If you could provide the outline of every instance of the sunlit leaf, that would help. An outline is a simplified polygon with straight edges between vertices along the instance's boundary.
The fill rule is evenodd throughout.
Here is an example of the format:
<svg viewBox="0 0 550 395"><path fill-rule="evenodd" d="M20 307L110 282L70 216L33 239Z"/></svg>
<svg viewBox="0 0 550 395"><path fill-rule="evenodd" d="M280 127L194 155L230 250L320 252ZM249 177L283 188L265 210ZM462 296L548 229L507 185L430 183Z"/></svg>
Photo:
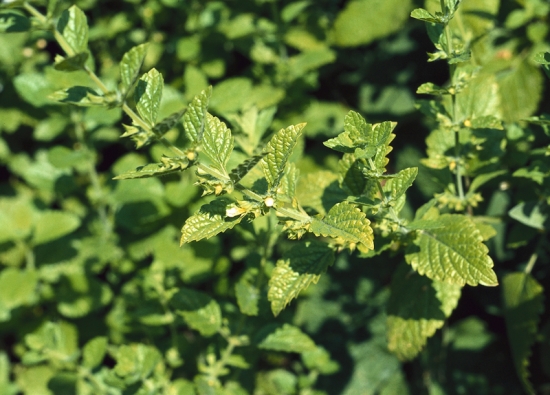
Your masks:
<svg viewBox="0 0 550 395"><path fill-rule="evenodd" d="M134 94L134 98L139 115L151 126L155 125L159 113L160 105L164 83L162 75L155 69L151 69L150 71L142 76L137 83Z"/></svg>
<svg viewBox="0 0 550 395"><path fill-rule="evenodd" d="M222 322L221 310L217 302L205 293L185 288L180 288L176 294L172 298L170 303L178 314L181 314L190 327L200 332L204 336L210 336L214 334L220 329Z"/></svg>

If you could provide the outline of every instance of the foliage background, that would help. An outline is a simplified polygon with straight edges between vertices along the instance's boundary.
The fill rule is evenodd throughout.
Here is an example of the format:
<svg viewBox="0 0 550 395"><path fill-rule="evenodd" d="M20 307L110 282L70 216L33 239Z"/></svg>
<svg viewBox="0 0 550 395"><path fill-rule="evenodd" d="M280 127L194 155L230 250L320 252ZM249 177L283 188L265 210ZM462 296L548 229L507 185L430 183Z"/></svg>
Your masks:
<svg viewBox="0 0 550 395"><path fill-rule="evenodd" d="M292 323L320 345L312 355L260 350L245 345L227 365L232 367L223 379L224 393L291 394L297 393L340 394L508 394L524 392L509 347L500 288L465 287L457 309L416 360L404 363L387 351L385 321L391 278L403 257L386 253L366 260L345 252L338 254L333 267L274 319L263 291L260 295L258 316L241 315L234 296L236 286L258 259L272 266L288 247L284 240L261 239L271 224L245 225L212 239L179 247L179 228L200 205L200 192L191 174L127 181L112 181L114 175L158 159L165 151L157 144L135 150L132 141L119 138L128 120L119 109L65 107L48 98L52 92L75 85L94 86L83 72L64 73L53 69L54 55L63 53L49 31L12 32L8 26L0 38L0 351L0 394L17 394L106 393L213 393L200 377L212 354L220 357L227 348L223 335L187 326L168 303L170 288L199 290L218 302L223 317L260 344L265 325ZM121 56L136 44L150 43L143 69L158 68L166 83L161 110L163 117L179 110L210 84L214 86L209 111L227 121L235 133L246 136L246 114L258 110L265 118L266 135L290 124L307 122L299 167L303 178L317 170L335 171L337 159L321 142L342 132L346 111L356 109L371 122L398 121L389 167L394 171L419 164L435 122L415 107L417 87L428 81L442 86L450 77L444 61L428 63L426 53L434 50L423 23L408 16L415 7L433 8L431 2L404 0L230 1L129 0L114 2L86 0L49 2L51 12L77 4L89 19L89 64L110 89L117 86ZM512 220L507 211L520 202L548 198L548 157L533 165L532 154L549 144L540 126L525 123L522 118L550 112L543 74L533 61L534 54L548 50L548 4L543 1L464 0L461 4L484 34L476 43L478 62L507 85L498 107L507 129L494 139L493 164L509 173L485 185L476 215L494 217L497 234L488 244L498 277L522 268L536 250L538 259L533 275L543 287L540 298L548 292L547 217L543 211L539 227ZM530 360L531 379L538 393L550 393L549 318L545 311L532 329L538 336ZM435 172L422 165L404 210L408 216L442 189ZM519 168L528 168L530 176L518 181L510 175ZM275 245L274 256L263 256L266 245ZM183 143L184 136L173 130L168 137Z"/></svg>

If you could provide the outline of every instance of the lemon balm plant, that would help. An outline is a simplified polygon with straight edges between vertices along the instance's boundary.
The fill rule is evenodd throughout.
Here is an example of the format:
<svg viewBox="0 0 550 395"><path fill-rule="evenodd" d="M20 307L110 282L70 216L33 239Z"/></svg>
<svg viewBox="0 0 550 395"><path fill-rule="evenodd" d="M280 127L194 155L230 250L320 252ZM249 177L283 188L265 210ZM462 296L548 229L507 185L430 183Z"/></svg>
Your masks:
<svg viewBox="0 0 550 395"><path fill-rule="evenodd" d="M109 49L92 47L90 37L101 36L101 20L96 29L79 6L50 0L45 8L27 1L6 3L1 15L4 33L36 33L41 46L56 42L54 66L43 68L44 58L31 57L26 70L14 71L13 86L21 97L44 113L13 109L2 114L18 127L30 126L39 145L33 158L2 141L1 156L15 176L0 203L2 262L0 299L8 351L0 354L0 382L5 393L159 393L236 394L464 392L491 393L491 372L480 371L461 379L462 368L436 362L463 350L508 349L476 318L446 324L469 290L502 285L502 303L489 299L487 310L505 318L511 351L508 369L516 368L521 384L502 380L499 385L533 391L528 372L530 350L536 338L544 290L533 272L536 261L545 261L548 194L544 116L531 117L539 99L522 101L526 83L539 98L543 79L531 58L548 68L544 47L547 31L530 27L549 15L544 5L533 0L510 12L506 25L509 29L527 28L527 41L514 44L493 33L499 2L435 1L412 11L411 16L424 22L436 50L428 60L447 62L450 79L446 85L423 83L416 92L434 97L417 105L431 131L426 140L428 157L418 166L389 167L396 122L369 123L355 110L342 114L341 129L322 142L329 162L323 166L313 164L305 139L307 123L282 124L284 118L276 119L273 97L315 85L316 69L335 60L329 45L358 45L346 36L346 23L354 23L355 8L368 8L366 1L351 2L337 17L328 44L320 42L307 20L294 31L291 24L311 3L293 1L279 11L275 1L254 10L259 14L269 9L277 23L274 27L244 11L228 23L221 22L230 10L214 1L199 12L191 5L186 28L197 33L179 42L179 56L191 60L217 19L228 38L251 24L250 58L257 63L252 72L265 81L252 88L243 79L206 87L204 74L215 76L224 62L209 61L206 48L200 67L190 66L179 83L195 87L185 102L154 65L161 62L155 33L150 44L128 45L118 60L101 54ZM131 152L101 171L107 146L119 137L129 138L140 152L148 149L149 159ZM415 208L407 197L421 171L435 192ZM344 327L350 337L347 358L337 356L345 341L321 336L320 324L331 334L331 319ZM152 27L155 10L179 5L166 1L143 8L145 29ZM243 88L252 98L240 108L230 105ZM373 30L374 37L359 38L360 44L394 32ZM351 266L361 267L360 277L342 275ZM50 144L66 132L72 145ZM541 351L548 347L547 329L541 329ZM296 46L304 52L291 56L285 44ZM525 228L535 229L536 245L530 242ZM392 11L378 5L380 14L390 19ZM494 258L503 264L497 279ZM529 251L524 269L518 261ZM120 32L129 28L118 19ZM103 58L100 71L95 57ZM510 194L518 187L526 192Z"/></svg>

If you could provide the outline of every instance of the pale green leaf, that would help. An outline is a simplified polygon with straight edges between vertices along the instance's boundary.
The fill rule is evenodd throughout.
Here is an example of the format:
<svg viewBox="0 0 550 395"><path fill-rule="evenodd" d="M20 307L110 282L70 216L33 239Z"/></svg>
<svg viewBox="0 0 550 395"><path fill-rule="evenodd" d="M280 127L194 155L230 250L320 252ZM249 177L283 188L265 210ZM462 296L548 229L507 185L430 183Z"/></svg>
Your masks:
<svg viewBox="0 0 550 395"><path fill-rule="evenodd" d="M25 343L31 350L40 351L44 353L50 359L59 363L74 359L79 354L78 343L78 332L74 325L64 321L46 322L35 331L25 336Z"/></svg>
<svg viewBox="0 0 550 395"><path fill-rule="evenodd" d="M221 309L217 302L205 293L185 288L180 288L177 293L173 296L170 302L173 307L178 314L182 315L187 324L192 328L200 332L204 336L212 336L221 328L222 320Z"/></svg>
<svg viewBox="0 0 550 395"><path fill-rule="evenodd" d="M442 18L439 16L435 16L430 13L426 10L422 8L418 8L413 10L410 15L411 17L425 22L432 23L443 23Z"/></svg>
<svg viewBox="0 0 550 395"><path fill-rule="evenodd" d="M118 180L145 178L160 176L182 171L188 168L190 163L188 157L173 158L167 157L163 157L161 163L156 163L140 166L133 170L128 171L113 178L113 179Z"/></svg>
<svg viewBox="0 0 550 395"><path fill-rule="evenodd" d="M277 316L291 300L297 297L303 289L307 288L312 282L317 283L321 275L334 261L334 254L332 249L326 244L317 242L307 242L298 244L288 252L278 261L276 266L272 273L269 283L268 299L271 303L271 308L274 315Z"/></svg>
<svg viewBox="0 0 550 395"><path fill-rule="evenodd" d="M414 167L401 170L400 172L396 174L394 178L388 179L383 187L384 191L389 194L390 199L395 201L403 195L406 191L413 183L418 173L418 168Z"/></svg>
<svg viewBox="0 0 550 395"><path fill-rule="evenodd" d="M422 349L428 340L443 324L457 305L461 294L461 286L431 280L412 271L409 266L402 264L398 268L392 280L391 287L391 295L388 302L387 315L387 326L388 348L403 360L413 359Z"/></svg>
<svg viewBox="0 0 550 395"><path fill-rule="evenodd" d="M197 143L202 141L204 130L205 128L206 116L208 105L212 91L211 86L208 89L204 90L198 95L194 97L183 117L184 128L188 136L193 142Z"/></svg>
<svg viewBox="0 0 550 395"><path fill-rule="evenodd" d="M137 83L134 93L134 99L136 103L136 107L139 114L150 126L154 126L158 117L164 84L163 77L157 70L153 68L142 76Z"/></svg>
<svg viewBox="0 0 550 395"><path fill-rule="evenodd" d="M241 280L235 286L235 294L239 308L239 309L243 314L251 316L258 316L258 304L260 297L260 291L257 286L247 281Z"/></svg>
<svg viewBox="0 0 550 395"><path fill-rule="evenodd" d="M350 111L345 115L344 126L344 132L340 133L337 137L324 142L324 145L340 152L347 153L353 153L356 148L366 148L368 141L368 137L372 132L372 125L367 123L363 117L358 113L354 111ZM376 153L373 150L371 157Z"/></svg>
<svg viewBox="0 0 550 395"><path fill-rule="evenodd" d="M507 330L515 366L519 377L527 392L530 393L535 393L529 379L529 374L528 369L529 363L530 349L535 342L538 331L537 329L540 315L543 311L544 289L530 274L521 272L514 272L506 275L503 280L502 291L504 306L504 314L506 321Z"/></svg>
<svg viewBox="0 0 550 395"><path fill-rule="evenodd" d="M0 351L0 395L15 395L19 393L18 387L15 383L10 380L11 371L10 362L7 353L4 351Z"/></svg>
<svg viewBox="0 0 550 395"><path fill-rule="evenodd" d="M82 363L85 367L92 369L100 365L106 355L108 342L107 338L102 336L98 336L93 338L84 345L82 352L83 352L82 357L83 358Z"/></svg>
<svg viewBox="0 0 550 395"><path fill-rule="evenodd" d="M516 65L511 66L511 70L503 74L498 81L498 94L500 100L502 115L502 119L509 122L515 122L532 115L537 109L542 96L543 78L539 69L526 61L524 61Z"/></svg>
<svg viewBox="0 0 550 395"><path fill-rule="evenodd" d="M121 91L124 97L137 80L144 60L147 48L147 44L142 44L132 48L123 55L120 65L121 85Z"/></svg>
<svg viewBox="0 0 550 395"><path fill-rule="evenodd" d="M130 383L145 379L151 375L162 359L160 352L155 347L139 343L138 344L122 345L119 347L115 355L117 363L113 369L118 376L126 378L126 381Z"/></svg>
<svg viewBox="0 0 550 395"><path fill-rule="evenodd" d="M0 310L5 309L10 310L23 305L29 305L36 302L38 295L37 290L38 280L38 276L37 272L28 270L21 270L14 268L7 268L0 272ZM9 319L9 315L5 317Z"/></svg>
<svg viewBox="0 0 550 395"><path fill-rule="evenodd" d="M316 350L316 346L313 340L308 335L304 333L297 327L285 323L283 326L277 328L266 336L258 345L258 348L277 351L300 353Z"/></svg>
<svg viewBox="0 0 550 395"><path fill-rule="evenodd" d="M213 163L214 167L226 174L226 165L233 149L233 138L230 131L225 124L217 118L206 112L205 128L202 143L202 151Z"/></svg>
<svg viewBox="0 0 550 395"><path fill-rule="evenodd" d="M333 34L336 44L343 46L355 46L368 44L376 40L387 36L399 30L407 20L411 11L412 5L410 0L360 0L347 3L345 8L339 13L334 24Z"/></svg>
<svg viewBox="0 0 550 395"><path fill-rule="evenodd" d="M339 243L352 247L356 245L360 251L374 250L374 240L373 231L370 225L370 221L366 218L366 214L352 204L345 202L341 202L332 207L324 218L313 218L309 230L317 235L327 236L333 238Z"/></svg>
<svg viewBox="0 0 550 395"><path fill-rule="evenodd" d="M538 201L529 201L520 203L513 207L508 213L512 218L518 221L527 226L540 230L544 230L545 226L548 222L547 206Z"/></svg>
<svg viewBox="0 0 550 395"><path fill-rule="evenodd" d="M72 213L60 211L44 211L39 215L35 224L35 228L33 236L33 244L36 245L46 243L64 236L74 231L79 227L81 222L79 217Z"/></svg>
<svg viewBox="0 0 550 395"><path fill-rule="evenodd" d="M445 214L434 220L421 220L411 223L411 227L416 227L415 222L423 228L418 230L416 238L412 245L408 247L405 257L407 261L419 274L424 275L432 279L452 284L463 285L468 284L474 286L479 284L489 286L494 286L498 285L496 274L492 269L494 263L488 254L488 249L483 243L483 237L472 220L465 216L454 214Z"/></svg>
<svg viewBox="0 0 550 395"><path fill-rule="evenodd" d="M284 174L286 165L299 138L302 130L305 126L305 123L296 125L292 125L274 134L264 150L266 153L265 157L260 162L267 180L270 191L276 191Z"/></svg>
<svg viewBox="0 0 550 395"><path fill-rule="evenodd" d="M87 51L88 41L88 25L86 16L82 10L75 5L62 12L57 24L57 29L62 35L70 46L74 53L78 53ZM75 54L68 53L72 56Z"/></svg>
<svg viewBox="0 0 550 395"><path fill-rule="evenodd" d="M243 216L228 217L226 214L232 203L229 199L218 199L202 206L198 213L195 214L187 219L182 229L182 235L180 244L186 243L212 237L234 227L242 220Z"/></svg>

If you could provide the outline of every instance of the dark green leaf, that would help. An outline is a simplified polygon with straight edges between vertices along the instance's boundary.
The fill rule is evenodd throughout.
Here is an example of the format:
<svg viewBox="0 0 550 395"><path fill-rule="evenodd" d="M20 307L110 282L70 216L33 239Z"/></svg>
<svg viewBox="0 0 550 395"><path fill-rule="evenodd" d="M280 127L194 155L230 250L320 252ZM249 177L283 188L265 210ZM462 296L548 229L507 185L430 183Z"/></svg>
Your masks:
<svg viewBox="0 0 550 395"><path fill-rule="evenodd" d="M68 57L59 57L54 65L54 69L62 71L74 71L83 69L84 66L88 58L89 54L88 52L82 52Z"/></svg>
<svg viewBox="0 0 550 395"><path fill-rule="evenodd" d="M457 305L461 294L461 286L431 280L412 271L409 266L401 264L395 273L391 285L391 295L388 305L387 313L388 339L388 348L403 360L409 360L415 357L422 349L428 340L443 324Z"/></svg>
<svg viewBox="0 0 550 395"><path fill-rule="evenodd" d="M514 361L518 375L525 389L529 393L535 393L529 379L529 374L528 370L530 350L536 339L539 317L543 310L543 293L544 289L530 274L519 272L508 274L503 278L502 291L504 306L504 311L510 344Z"/></svg>
<svg viewBox="0 0 550 395"><path fill-rule="evenodd" d="M25 32L31 28L31 23L29 19L23 14L15 10L2 10L0 13L0 33L10 33Z"/></svg>

